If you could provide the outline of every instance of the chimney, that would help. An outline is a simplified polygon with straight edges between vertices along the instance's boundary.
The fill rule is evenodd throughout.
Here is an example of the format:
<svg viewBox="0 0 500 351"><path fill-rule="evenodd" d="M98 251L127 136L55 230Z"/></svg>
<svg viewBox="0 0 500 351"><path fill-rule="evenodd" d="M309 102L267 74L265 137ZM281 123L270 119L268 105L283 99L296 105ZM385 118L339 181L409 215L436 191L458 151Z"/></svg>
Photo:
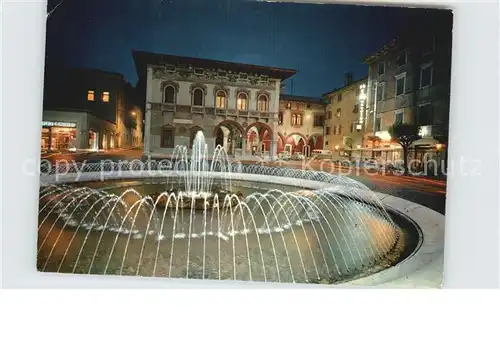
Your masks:
<svg viewBox="0 0 500 351"><path fill-rule="evenodd" d="M352 84L353 80L352 73L348 72L346 74L345 72L344 81L344 86L348 86L348 85Z"/></svg>

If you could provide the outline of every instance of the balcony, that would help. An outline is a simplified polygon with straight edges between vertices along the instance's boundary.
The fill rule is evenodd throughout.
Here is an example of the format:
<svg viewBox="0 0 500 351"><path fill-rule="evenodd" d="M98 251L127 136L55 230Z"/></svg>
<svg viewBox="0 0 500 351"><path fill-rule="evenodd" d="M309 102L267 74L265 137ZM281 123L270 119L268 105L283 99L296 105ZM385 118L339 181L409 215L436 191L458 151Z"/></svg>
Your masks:
<svg viewBox="0 0 500 351"><path fill-rule="evenodd" d="M446 89L442 86L436 85L432 85L434 86L430 86L423 88L419 89L417 92L417 97L419 101L424 101L433 100L444 99L448 95Z"/></svg>
<svg viewBox="0 0 500 351"><path fill-rule="evenodd" d="M215 111L215 115L220 116L226 116L227 112L228 111L224 108L216 108Z"/></svg>
<svg viewBox="0 0 500 351"><path fill-rule="evenodd" d="M204 107L202 106L191 106L191 113L196 114L204 114Z"/></svg>
<svg viewBox="0 0 500 351"><path fill-rule="evenodd" d="M408 93L406 94L394 97L393 98L377 102L377 112L380 113L400 109L411 106L413 101L412 93Z"/></svg>
<svg viewBox="0 0 500 351"><path fill-rule="evenodd" d="M162 103L161 106L161 110L164 111L171 112L175 112L176 110L176 105L172 103Z"/></svg>

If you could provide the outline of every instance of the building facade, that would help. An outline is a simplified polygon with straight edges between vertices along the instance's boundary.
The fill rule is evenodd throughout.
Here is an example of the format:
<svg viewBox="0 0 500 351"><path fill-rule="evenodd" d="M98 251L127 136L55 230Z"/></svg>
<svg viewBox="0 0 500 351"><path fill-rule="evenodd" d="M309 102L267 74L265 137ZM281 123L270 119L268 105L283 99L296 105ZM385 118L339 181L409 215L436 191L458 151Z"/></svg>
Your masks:
<svg viewBox="0 0 500 351"><path fill-rule="evenodd" d="M145 113L144 149L146 155L171 154L176 146L185 146L192 149L193 140L199 130L203 132L210 156L219 144L232 156L258 155L276 157L277 151L281 82L295 74L295 70L169 55L138 51L134 51L133 55L139 79L138 85L144 97Z"/></svg>
<svg viewBox="0 0 500 351"><path fill-rule="evenodd" d="M121 74L91 69L69 69L48 67L45 72L44 95L42 125L42 149L55 150L90 149L108 149L133 146L128 135L135 134L139 146L142 142L142 138L134 128L137 124L137 116L131 115L129 109L130 105L126 101L126 90L131 88Z"/></svg>
<svg viewBox="0 0 500 351"><path fill-rule="evenodd" d="M385 45L364 60L368 65L367 118L365 122L365 140L370 142L365 142L362 149L373 157L389 161L396 161L402 159L402 152L399 144L391 143L388 128L396 123L408 123L420 126L421 139L414 143L409 158L424 161L429 157L433 158L437 147L447 138L449 118L451 68L451 15L449 20L430 21L424 26L409 25L409 31Z"/></svg>
<svg viewBox="0 0 500 351"><path fill-rule="evenodd" d="M356 157L360 156L364 141L364 127L363 122L365 118L366 109L365 105L366 101L366 92L367 78L353 81L351 74L347 73L345 76L344 86L325 94L324 97L327 101L326 110L325 135L325 144L327 149L331 151L334 159L338 159Z"/></svg>
<svg viewBox="0 0 500 351"><path fill-rule="evenodd" d="M302 153L306 157L310 157L313 150L319 150L324 149L324 135L325 105L322 99L307 97L288 95L281 95L280 98L277 134L278 138L277 143L277 152L287 152L291 155L298 152Z"/></svg>

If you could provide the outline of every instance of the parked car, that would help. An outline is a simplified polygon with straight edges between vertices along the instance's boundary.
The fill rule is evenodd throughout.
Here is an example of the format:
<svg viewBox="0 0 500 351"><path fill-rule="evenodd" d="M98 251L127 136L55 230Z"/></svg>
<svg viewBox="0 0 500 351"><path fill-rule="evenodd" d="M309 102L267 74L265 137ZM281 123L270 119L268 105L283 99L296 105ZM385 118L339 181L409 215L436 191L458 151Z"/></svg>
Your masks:
<svg viewBox="0 0 500 351"><path fill-rule="evenodd" d="M305 158L304 154L303 154L300 152L296 152L292 155L291 159L294 160L304 160Z"/></svg>

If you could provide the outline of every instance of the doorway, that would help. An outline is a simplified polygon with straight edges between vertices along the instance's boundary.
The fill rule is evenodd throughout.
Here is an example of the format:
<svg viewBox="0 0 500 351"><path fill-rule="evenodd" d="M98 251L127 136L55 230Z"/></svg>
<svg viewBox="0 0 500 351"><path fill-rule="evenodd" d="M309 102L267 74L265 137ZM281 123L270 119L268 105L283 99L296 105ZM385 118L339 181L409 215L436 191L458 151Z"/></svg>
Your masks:
<svg viewBox="0 0 500 351"><path fill-rule="evenodd" d="M306 157L310 157L310 147L309 145L305 145L303 148L302 152L305 158Z"/></svg>

